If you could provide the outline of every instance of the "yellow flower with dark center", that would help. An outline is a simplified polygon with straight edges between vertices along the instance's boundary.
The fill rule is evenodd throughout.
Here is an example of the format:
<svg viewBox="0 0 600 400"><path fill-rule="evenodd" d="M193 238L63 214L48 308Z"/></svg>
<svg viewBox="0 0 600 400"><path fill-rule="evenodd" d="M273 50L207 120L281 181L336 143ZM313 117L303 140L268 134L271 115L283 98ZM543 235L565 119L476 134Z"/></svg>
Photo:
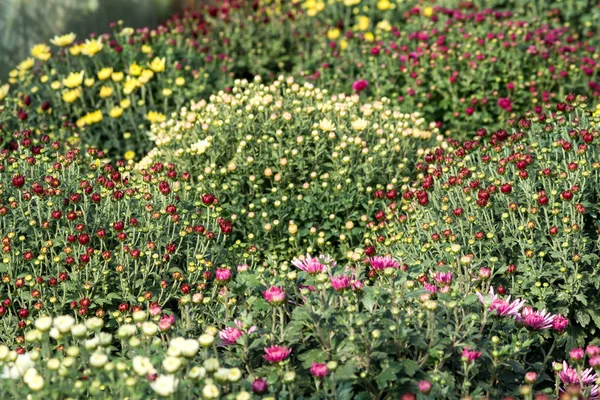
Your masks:
<svg viewBox="0 0 600 400"><path fill-rule="evenodd" d="M166 116L164 114L154 111L149 111L146 116L146 119L152 123L163 122L166 120Z"/></svg>
<svg viewBox="0 0 600 400"><path fill-rule="evenodd" d="M113 92L113 89L110 87L106 86L102 86L99 93L99 96L104 99L109 97L112 96Z"/></svg>
<svg viewBox="0 0 600 400"><path fill-rule="evenodd" d="M121 117L123 113L123 109L121 107L115 106L109 111L109 115L110 117L115 119Z"/></svg>
<svg viewBox="0 0 600 400"><path fill-rule="evenodd" d="M55 45L61 47L65 47L71 45L74 41L76 37L77 36L73 33L69 33L69 34L62 35L60 36L56 36L52 39L50 39L50 42Z"/></svg>
<svg viewBox="0 0 600 400"><path fill-rule="evenodd" d="M113 68L111 67L107 67L103 68L97 73L98 79L102 81L106 80L110 78L113 72Z"/></svg>
<svg viewBox="0 0 600 400"><path fill-rule="evenodd" d="M62 100L67 103L72 103L78 99L81 95L82 91L81 88L76 88L76 89L65 91L62 96Z"/></svg>
<svg viewBox="0 0 600 400"><path fill-rule="evenodd" d="M85 71L83 70L79 72L72 72L62 81L63 85L69 88L75 88L81 85L83 81Z"/></svg>
<svg viewBox="0 0 600 400"><path fill-rule="evenodd" d="M35 60L32 58L28 58L24 60L16 67L20 70L23 71L25 71L31 69L34 65L35 64Z"/></svg>
<svg viewBox="0 0 600 400"><path fill-rule="evenodd" d="M155 73L163 72L165 69L166 60L165 57L161 58L157 57L155 57L149 65L149 66Z"/></svg>
<svg viewBox="0 0 600 400"><path fill-rule="evenodd" d="M50 51L50 47L45 44L41 44L35 45L31 50L31 55L34 57L43 61L47 61L51 56Z"/></svg>
<svg viewBox="0 0 600 400"><path fill-rule="evenodd" d="M141 75L142 71L142 67L140 66L134 61L130 66L128 71L130 76L137 76Z"/></svg>
<svg viewBox="0 0 600 400"><path fill-rule="evenodd" d="M118 82L122 81L124 77L124 73L122 72L113 72L111 76L111 77L114 82Z"/></svg>
<svg viewBox="0 0 600 400"><path fill-rule="evenodd" d="M102 42L101 42L100 38L96 39L87 39L81 50L81 53L90 57L94 56L96 54L102 50L103 46Z"/></svg>

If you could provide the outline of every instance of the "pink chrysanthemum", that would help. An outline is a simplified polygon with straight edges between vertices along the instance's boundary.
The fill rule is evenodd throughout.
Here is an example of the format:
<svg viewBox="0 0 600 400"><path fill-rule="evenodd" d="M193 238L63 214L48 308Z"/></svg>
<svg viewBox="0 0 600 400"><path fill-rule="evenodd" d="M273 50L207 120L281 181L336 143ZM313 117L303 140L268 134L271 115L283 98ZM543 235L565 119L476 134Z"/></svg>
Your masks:
<svg viewBox="0 0 600 400"><path fill-rule="evenodd" d="M328 268L328 263L330 267L334 265L333 260L327 256L322 256L313 258L308 253L303 260L295 258L291 264L302 270L310 274L317 274L325 272Z"/></svg>
<svg viewBox="0 0 600 400"><path fill-rule="evenodd" d="M598 377L593 368L584 369L579 375L576 369L570 367L565 360L562 364L563 368L559 373L559 377L563 384L568 386L573 384L582 386L584 390L588 390L588 399L595 400L599 398L599 387L595 383ZM565 391L561 388L563 392Z"/></svg>
<svg viewBox="0 0 600 400"><path fill-rule="evenodd" d="M497 315L505 317L519 317L519 312L524 305L526 300L518 299L511 302L511 296L504 300L499 298L495 293L493 287L490 287L490 291L491 301L488 311L496 311ZM481 303L485 305L486 304L484 296L480 293L476 293Z"/></svg>
<svg viewBox="0 0 600 400"><path fill-rule="evenodd" d="M530 307L525 307L522 311L522 321L525 325L527 327L533 330L538 330L551 328L554 320L557 317L555 316L545 310L539 311L535 311Z"/></svg>
<svg viewBox="0 0 600 400"><path fill-rule="evenodd" d="M388 268L399 268L400 264L395 260L391 257L387 256L374 256L367 260L370 265L374 270L378 271L382 271Z"/></svg>
<svg viewBox="0 0 600 400"><path fill-rule="evenodd" d="M273 363L278 363L288 358L291 353L291 349L284 346L272 346L264 349L265 353L264 357L268 362Z"/></svg>

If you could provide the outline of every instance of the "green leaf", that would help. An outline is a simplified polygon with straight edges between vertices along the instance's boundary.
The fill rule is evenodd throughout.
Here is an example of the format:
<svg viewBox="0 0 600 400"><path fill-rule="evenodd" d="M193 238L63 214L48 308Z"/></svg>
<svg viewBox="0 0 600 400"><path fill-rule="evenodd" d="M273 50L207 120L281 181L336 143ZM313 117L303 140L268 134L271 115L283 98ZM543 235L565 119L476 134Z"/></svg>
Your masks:
<svg viewBox="0 0 600 400"><path fill-rule="evenodd" d="M419 365L416 361L407 359L408 360L403 360L402 365L402 367L404 371L409 377L413 377L415 374L419 369Z"/></svg>

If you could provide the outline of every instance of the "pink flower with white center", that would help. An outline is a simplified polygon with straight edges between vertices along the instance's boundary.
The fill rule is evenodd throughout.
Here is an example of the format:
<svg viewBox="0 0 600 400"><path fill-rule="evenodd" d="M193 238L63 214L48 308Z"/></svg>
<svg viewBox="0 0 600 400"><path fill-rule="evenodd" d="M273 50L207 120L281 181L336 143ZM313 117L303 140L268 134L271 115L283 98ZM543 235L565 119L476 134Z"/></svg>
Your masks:
<svg viewBox="0 0 600 400"><path fill-rule="evenodd" d="M599 387L595 383L599 376L594 372L593 368L589 368L582 371L578 374L577 370L569 366L565 360L562 364L563 368L559 373L559 377L563 384L568 386L573 384L582 386L585 389L589 389L588 399L594 400L599 398ZM564 388L560 390L564 393Z"/></svg>
<svg viewBox="0 0 600 400"><path fill-rule="evenodd" d="M236 344L237 340L243 335L243 331L237 328L233 327L227 327L220 331L219 335L224 345L231 345Z"/></svg>
<svg viewBox="0 0 600 400"><path fill-rule="evenodd" d="M271 287L264 292L263 291L263 296L267 302L268 302L273 305L279 305L283 303L285 299L285 293L282 288L273 286L271 286Z"/></svg>
<svg viewBox="0 0 600 400"><path fill-rule="evenodd" d="M497 315L505 317L520 317L519 312L524 305L526 300L517 299L511 302L511 295L505 300L499 298L494 292L493 287L490 287L491 303L487 311L496 311ZM486 304L485 298L481 293L477 293L477 295L482 304Z"/></svg>
<svg viewBox="0 0 600 400"><path fill-rule="evenodd" d="M175 316L173 315L170 316L166 314L164 314L161 318L158 324L159 328L163 331L165 331L171 328L171 327L175 322Z"/></svg>
<svg viewBox="0 0 600 400"><path fill-rule="evenodd" d="M550 313L545 310L539 311L535 311L530 307L525 307L522 311L522 321L525 325L527 327L533 330L538 330L551 328L554 320L556 316Z"/></svg>
<svg viewBox="0 0 600 400"><path fill-rule="evenodd" d="M284 346L272 346L264 349L265 353L264 357L268 362L273 363L278 363L288 358L291 353L291 349Z"/></svg>
<svg viewBox="0 0 600 400"><path fill-rule="evenodd" d="M436 286L433 284L432 284L425 282L424 285L424 289L432 293L436 293L437 291L437 286Z"/></svg>
<svg viewBox="0 0 600 400"><path fill-rule="evenodd" d="M334 290L338 291L342 291L349 288L351 283L351 279L350 276L346 275L341 275L337 276L332 276L331 279L331 284Z"/></svg>
<svg viewBox="0 0 600 400"><path fill-rule="evenodd" d="M453 277L453 273L451 272L437 272L432 274L434 280L438 285L443 286L449 285L452 281Z"/></svg>
<svg viewBox="0 0 600 400"><path fill-rule="evenodd" d="M308 253L304 259L305 260L301 260L296 258L292 261L292 265L293 265L302 270L312 275L314 275L325 272L327 270L327 266L318 259L320 258L312 258Z"/></svg>
<svg viewBox="0 0 600 400"><path fill-rule="evenodd" d="M378 271L382 271L388 268L399 268L400 264L390 256L374 256L367 260L370 265L374 270Z"/></svg>
<svg viewBox="0 0 600 400"><path fill-rule="evenodd" d="M220 282L224 282L228 281L231 277L231 272L229 269L225 268L217 268L216 271L216 280Z"/></svg>
<svg viewBox="0 0 600 400"><path fill-rule="evenodd" d="M464 361L471 362L472 362L480 357L482 353L472 350L468 349L470 348L466 346L462 353L462 357Z"/></svg>

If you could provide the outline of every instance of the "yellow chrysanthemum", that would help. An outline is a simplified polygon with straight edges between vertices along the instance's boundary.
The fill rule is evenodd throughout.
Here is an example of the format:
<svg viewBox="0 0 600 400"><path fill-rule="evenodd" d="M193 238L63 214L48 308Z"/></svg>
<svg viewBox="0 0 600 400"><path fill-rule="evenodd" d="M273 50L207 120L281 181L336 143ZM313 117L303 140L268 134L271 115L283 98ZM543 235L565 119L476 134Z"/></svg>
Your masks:
<svg viewBox="0 0 600 400"><path fill-rule="evenodd" d="M149 45L143 45L141 48L142 53L147 54L151 54L152 52L152 47Z"/></svg>
<svg viewBox="0 0 600 400"><path fill-rule="evenodd" d="M149 111L146 116L146 119L152 123L163 122L166 120L166 116L164 114L154 111Z"/></svg>
<svg viewBox="0 0 600 400"><path fill-rule="evenodd" d="M130 107L131 105L131 101L128 99L124 99L120 101L120 106L124 109L126 109Z"/></svg>
<svg viewBox="0 0 600 400"><path fill-rule="evenodd" d="M42 44L38 44L34 46L31 50L31 55L36 58L43 61L47 61L51 56L50 51L50 47L43 43Z"/></svg>
<svg viewBox="0 0 600 400"><path fill-rule="evenodd" d="M330 40L334 40L338 39L341 33L339 29L335 28L331 29L327 32L327 38Z"/></svg>
<svg viewBox="0 0 600 400"><path fill-rule="evenodd" d="M60 89L62 85L61 85L60 81L53 81L50 85L52 89L57 90L59 90Z"/></svg>
<svg viewBox="0 0 600 400"><path fill-rule="evenodd" d="M35 62L36 61L32 58L28 58L24 60L16 67L21 71L25 71L30 69L34 66Z"/></svg>
<svg viewBox="0 0 600 400"><path fill-rule="evenodd" d="M157 73L162 72L165 70L166 60L163 56L163 58L155 57L149 65L149 66L153 71Z"/></svg>
<svg viewBox="0 0 600 400"><path fill-rule="evenodd" d="M368 29L370 25L370 21L369 17L365 16L358 16L358 20L357 29L361 31L365 31Z"/></svg>
<svg viewBox="0 0 600 400"><path fill-rule="evenodd" d="M433 14L433 8L431 7L425 7L423 10L423 15L427 17L431 17Z"/></svg>
<svg viewBox="0 0 600 400"><path fill-rule="evenodd" d="M344 0L344 5L349 7L354 6L360 4L360 0Z"/></svg>
<svg viewBox="0 0 600 400"><path fill-rule="evenodd" d="M87 78L84 80L84 84L86 87L90 87L94 85L95 81L95 80L92 76L91 78Z"/></svg>
<svg viewBox="0 0 600 400"><path fill-rule="evenodd" d="M379 0L377 4L377 8L380 10L385 11L391 8L391 2L388 0Z"/></svg>
<svg viewBox="0 0 600 400"><path fill-rule="evenodd" d="M113 89L110 87L106 86L102 86L99 93L99 96L104 99L109 97L112 96L113 92Z"/></svg>
<svg viewBox="0 0 600 400"><path fill-rule="evenodd" d="M162 91L163 96L167 97L171 96L173 91L172 90L168 88L164 88Z"/></svg>
<svg viewBox="0 0 600 400"><path fill-rule="evenodd" d="M96 110L96 111L88 113L83 117L79 119L76 123L78 127L88 126L101 122L103 118L101 110Z"/></svg>
<svg viewBox="0 0 600 400"><path fill-rule="evenodd" d="M126 96L127 95L131 94L136 88L141 87L141 84L139 80L128 76L123 86L123 92Z"/></svg>
<svg viewBox="0 0 600 400"><path fill-rule="evenodd" d="M81 54L83 47L83 45L79 44L75 45L74 45L69 48L69 53L74 56L77 56Z"/></svg>
<svg viewBox="0 0 600 400"><path fill-rule="evenodd" d="M102 50L103 46L102 42L101 42L100 38L96 39L90 39L86 40L85 44L83 44L81 51L81 53L90 57L94 56L96 54Z"/></svg>
<svg viewBox="0 0 600 400"><path fill-rule="evenodd" d="M109 111L109 115L110 117L115 119L121 117L123 113L123 109L121 107L115 106Z"/></svg>
<svg viewBox="0 0 600 400"><path fill-rule="evenodd" d="M377 29L379 30L388 32L391 31L392 26L391 25L388 20L381 20L377 25Z"/></svg>
<svg viewBox="0 0 600 400"><path fill-rule="evenodd" d="M98 79L102 81L106 80L110 78L113 72L113 68L111 67L107 67L103 68L97 72Z"/></svg>
<svg viewBox="0 0 600 400"><path fill-rule="evenodd" d="M366 41L373 42L375 39L374 33L368 32L364 34L364 37Z"/></svg>
<svg viewBox="0 0 600 400"><path fill-rule="evenodd" d="M0 87L0 101L4 99L8 94L10 87L10 85L9 84L5 84L1 86Z"/></svg>
<svg viewBox="0 0 600 400"><path fill-rule="evenodd" d="M81 95L82 91L79 87L78 88L64 92L62 96L62 100L67 103L72 103L78 99Z"/></svg>
<svg viewBox="0 0 600 400"><path fill-rule="evenodd" d="M122 29L120 33L125 36L130 36L134 34L135 32L136 31L132 28L130 27L126 27Z"/></svg>
<svg viewBox="0 0 600 400"><path fill-rule="evenodd" d="M341 50L345 50L346 49L348 45L348 41L346 39L342 39L341 41L340 39L340 48Z"/></svg>
<svg viewBox="0 0 600 400"><path fill-rule="evenodd" d="M142 71L142 67L139 65L134 61L130 66L128 71L129 75L133 76L137 76L141 75Z"/></svg>
<svg viewBox="0 0 600 400"><path fill-rule="evenodd" d="M111 77L114 82L118 82L122 81L124 77L124 73L122 72L113 72L111 76Z"/></svg>
<svg viewBox="0 0 600 400"><path fill-rule="evenodd" d="M77 36L73 33L69 33L69 34L62 35L60 36L56 36L52 39L50 39L50 42L55 45L61 47L65 47L71 45L74 41L76 37Z"/></svg>
<svg viewBox="0 0 600 400"><path fill-rule="evenodd" d="M129 161L134 159L135 157L135 152L130 150L126 152L125 152L124 156L125 160Z"/></svg>
<svg viewBox="0 0 600 400"><path fill-rule="evenodd" d="M175 81L176 86L183 86L185 83L185 79L182 77L178 77Z"/></svg>
<svg viewBox="0 0 600 400"><path fill-rule="evenodd" d="M144 69L142 72L141 76L139 77L139 81L144 84L145 84L154 76L154 72L153 71L148 69Z"/></svg>
<svg viewBox="0 0 600 400"><path fill-rule="evenodd" d="M81 85L83 81L85 71L83 70L79 72L72 72L62 81L63 85L69 88L75 88Z"/></svg>

